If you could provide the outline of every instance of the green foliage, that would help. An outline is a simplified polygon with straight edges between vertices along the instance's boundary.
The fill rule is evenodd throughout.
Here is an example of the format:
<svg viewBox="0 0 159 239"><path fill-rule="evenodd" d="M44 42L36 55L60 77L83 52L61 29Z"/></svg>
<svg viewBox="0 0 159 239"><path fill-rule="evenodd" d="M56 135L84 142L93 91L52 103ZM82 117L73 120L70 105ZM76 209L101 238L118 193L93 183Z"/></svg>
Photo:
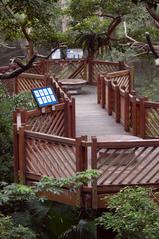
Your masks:
<svg viewBox="0 0 159 239"><path fill-rule="evenodd" d="M159 79L157 78L152 78L154 79L150 82L148 82L144 85L136 88L137 92L140 96L144 96L149 98L151 100L155 101L159 101L158 91L159 87Z"/></svg>
<svg viewBox="0 0 159 239"><path fill-rule="evenodd" d="M69 13L71 17L72 17L74 21L80 21L84 19L84 18L88 18L88 17L93 15L97 11L99 10L100 6L100 0L71 0L69 3L69 7L67 11L68 15Z"/></svg>
<svg viewBox="0 0 159 239"><path fill-rule="evenodd" d="M47 191L56 193L60 193L62 187L69 187L71 191L72 190L75 190L79 188L84 184L86 184L92 180L93 180L99 176L99 171L95 170L87 170L85 171L76 173L76 174L77 175L66 178L57 179L51 178L46 176L42 178L40 182L37 182L35 187L35 191L39 192L42 191Z"/></svg>
<svg viewBox="0 0 159 239"><path fill-rule="evenodd" d="M1 84L0 86L0 107L1 111L0 118L0 166L1 164L0 171L0 180L8 181L12 181L12 171L13 173L12 164L12 153L13 155L12 148L12 112L17 108L27 109L31 109L35 108L35 104L32 96L31 93L22 93L14 96L10 96L6 93L5 89Z"/></svg>
<svg viewBox="0 0 159 239"><path fill-rule="evenodd" d="M32 188L25 185L17 184L9 184L3 183L1 184L2 188L0 191L0 204L1 206L5 204L14 205L15 202L20 201L30 200L35 199L36 196L35 193Z"/></svg>
<svg viewBox="0 0 159 239"><path fill-rule="evenodd" d="M139 188L126 188L117 194L108 199L108 208L110 212L105 213L97 220L98 224L102 226L106 229L112 229L116 234L116 239L150 239L148 238L155 239L159 239L159 206L149 197L152 196L150 189L146 189L138 187Z"/></svg>
<svg viewBox="0 0 159 239"><path fill-rule="evenodd" d="M127 25L127 27L128 35L134 38L140 42L145 42L145 32L149 32L153 40L158 40L159 34L159 32L155 25L153 24L152 23L151 19L144 5L142 4L138 4L136 7L134 4L134 6L128 14L124 16L124 20L126 21Z"/></svg>
<svg viewBox="0 0 159 239"><path fill-rule="evenodd" d="M149 32L153 40L158 41L159 33L149 14L146 9L144 2L147 2L151 4L151 6L156 6L158 3L158 1L149 1L115 0L117 1L111 0L100 0L96 1L92 0L71 0L66 13L69 13L72 18L71 26L70 31L71 29L72 35L70 32L71 38L74 36L76 46L81 47L88 50L88 55L91 57L98 56L100 52L101 55L107 54L113 49L117 56L116 60L121 59L125 59L125 53L129 58L144 51L139 47L131 47L133 42L125 37L123 21L126 21L127 25L127 32L129 36L140 42L146 42L145 35L145 31ZM113 19L118 16L121 20L121 23L116 25L112 31L110 31L113 25Z"/></svg>
<svg viewBox="0 0 159 239"><path fill-rule="evenodd" d="M0 214L0 238L2 239L6 238L4 239L36 239L36 237L34 233L28 228L21 225L16 226L13 221L11 217L7 216L5 217L4 215Z"/></svg>
<svg viewBox="0 0 159 239"><path fill-rule="evenodd" d="M121 0L123 1L118 0L112 1L114 0L106 0L108 1L101 0L101 7L102 11L106 12L110 14L117 15L115 14L123 16L131 12L134 6L134 5L131 0Z"/></svg>
<svg viewBox="0 0 159 239"><path fill-rule="evenodd" d="M65 231L71 235L75 234L70 234L72 226L70 225L74 225L74 230L77 224L76 233L78 235L83 231L87 232L93 227L85 222L85 221L78 223L78 211L72 208L71 207L49 202L45 199L41 200L38 196L38 192L44 190L56 193L60 193L62 187L69 186L71 190L77 190L80 186L89 182L98 176L98 172L94 170L89 170L89 171L77 173L74 177L58 180L59 179L44 178L38 183L31 187L25 186L26 185L1 183L0 188L0 201L1 213L7 215L6 219L9 224L8 226L2 225L4 229L5 227L6 238L11 239L10 235L10 231L15 231L14 235L18 236L12 238L22 238L31 239L32 237L31 231L28 232L28 237L17 237L24 234L29 230L25 227L31 228L37 235L37 238L48 238L52 237L57 239L59 235L65 235L66 237ZM0 221L0 228L1 226L1 219ZM91 235L94 234L92 230ZM47 222L47 228L45 227ZM72 233L75 233L73 229Z"/></svg>
<svg viewBox="0 0 159 239"><path fill-rule="evenodd" d="M38 38L38 42L43 41L42 35L45 31L50 32L50 38L55 32L56 25L55 22L55 18L57 21L57 17L59 13L59 8L56 0L4 0L0 2L0 31L4 36L6 40L13 40L21 38L25 38L35 42Z"/></svg>

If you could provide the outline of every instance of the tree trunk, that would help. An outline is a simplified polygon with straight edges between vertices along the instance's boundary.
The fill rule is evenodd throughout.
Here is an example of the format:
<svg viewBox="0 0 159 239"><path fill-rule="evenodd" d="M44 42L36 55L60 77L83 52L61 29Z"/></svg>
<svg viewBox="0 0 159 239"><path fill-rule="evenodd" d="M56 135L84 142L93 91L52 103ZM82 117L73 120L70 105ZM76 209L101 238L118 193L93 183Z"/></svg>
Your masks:
<svg viewBox="0 0 159 239"><path fill-rule="evenodd" d="M29 40L28 45L25 46L26 50L27 60L30 60L34 54L33 43L34 42L30 41Z"/></svg>
<svg viewBox="0 0 159 239"><path fill-rule="evenodd" d="M21 26L22 31L28 43L26 46L26 50L27 58L28 61L33 57L34 53L33 46L33 42L26 28L24 27L26 26Z"/></svg>

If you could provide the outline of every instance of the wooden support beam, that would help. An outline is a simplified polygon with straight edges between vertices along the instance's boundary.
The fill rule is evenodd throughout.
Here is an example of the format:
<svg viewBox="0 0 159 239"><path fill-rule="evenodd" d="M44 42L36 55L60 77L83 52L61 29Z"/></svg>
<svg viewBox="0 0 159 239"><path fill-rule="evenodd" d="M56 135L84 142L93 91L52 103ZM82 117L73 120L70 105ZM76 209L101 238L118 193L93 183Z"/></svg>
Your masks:
<svg viewBox="0 0 159 239"><path fill-rule="evenodd" d="M92 137L92 141L91 156L91 168L93 169L97 169L97 139L96 137ZM97 192L97 179L94 179L92 183L92 207L93 209L97 209L98 207Z"/></svg>
<svg viewBox="0 0 159 239"><path fill-rule="evenodd" d="M101 80L100 84L101 82L101 107L104 108L105 108L105 80L104 76L101 76L100 82Z"/></svg>
<svg viewBox="0 0 159 239"><path fill-rule="evenodd" d="M25 184L25 179L26 181L25 175L26 171L25 166L25 147L24 143L25 145L24 132L24 127L20 127L19 130L19 180L21 184Z"/></svg>
<svg viewBox="0 0 159 239"><path fill-rule="evenodd" d="M119 87L117 84L115 87L114 102L115 100L115 119L118 124L120 121L120 92Z"/></svg>

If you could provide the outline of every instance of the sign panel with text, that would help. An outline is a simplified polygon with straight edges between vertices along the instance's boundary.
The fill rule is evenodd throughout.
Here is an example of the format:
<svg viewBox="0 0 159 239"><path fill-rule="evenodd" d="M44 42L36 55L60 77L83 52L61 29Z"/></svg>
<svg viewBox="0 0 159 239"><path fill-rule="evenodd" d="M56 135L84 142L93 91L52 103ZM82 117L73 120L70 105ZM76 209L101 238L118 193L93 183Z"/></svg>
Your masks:
<svg viewBox="0 0 159 239"><path fill-rule="evenodd" d="M59 103L55 93L53 89L50 87L43 87L45 88L40 88L34 89L33 88L32 93L39 107L44 107L50 105L54 105Z"/></svg>

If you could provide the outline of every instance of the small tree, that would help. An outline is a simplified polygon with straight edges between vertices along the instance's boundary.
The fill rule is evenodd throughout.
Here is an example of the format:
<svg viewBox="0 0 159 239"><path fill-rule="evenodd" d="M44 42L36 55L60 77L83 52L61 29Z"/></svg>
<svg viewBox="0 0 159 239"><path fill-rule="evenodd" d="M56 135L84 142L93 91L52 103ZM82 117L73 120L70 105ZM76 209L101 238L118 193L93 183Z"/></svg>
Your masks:
<svg viewBox="0 0 159 239"><path fill-rule="evenodd" d="M155 203L151 197L152 193L150 189L146 189L139 187L137 188L126 188L117 194L109 198L108 202L108 206L109 212L104 213L97 221L98 225L102 226L106 229L112 229L116 234L117 239L159 239L159 207L157 203Z"/></svg>

